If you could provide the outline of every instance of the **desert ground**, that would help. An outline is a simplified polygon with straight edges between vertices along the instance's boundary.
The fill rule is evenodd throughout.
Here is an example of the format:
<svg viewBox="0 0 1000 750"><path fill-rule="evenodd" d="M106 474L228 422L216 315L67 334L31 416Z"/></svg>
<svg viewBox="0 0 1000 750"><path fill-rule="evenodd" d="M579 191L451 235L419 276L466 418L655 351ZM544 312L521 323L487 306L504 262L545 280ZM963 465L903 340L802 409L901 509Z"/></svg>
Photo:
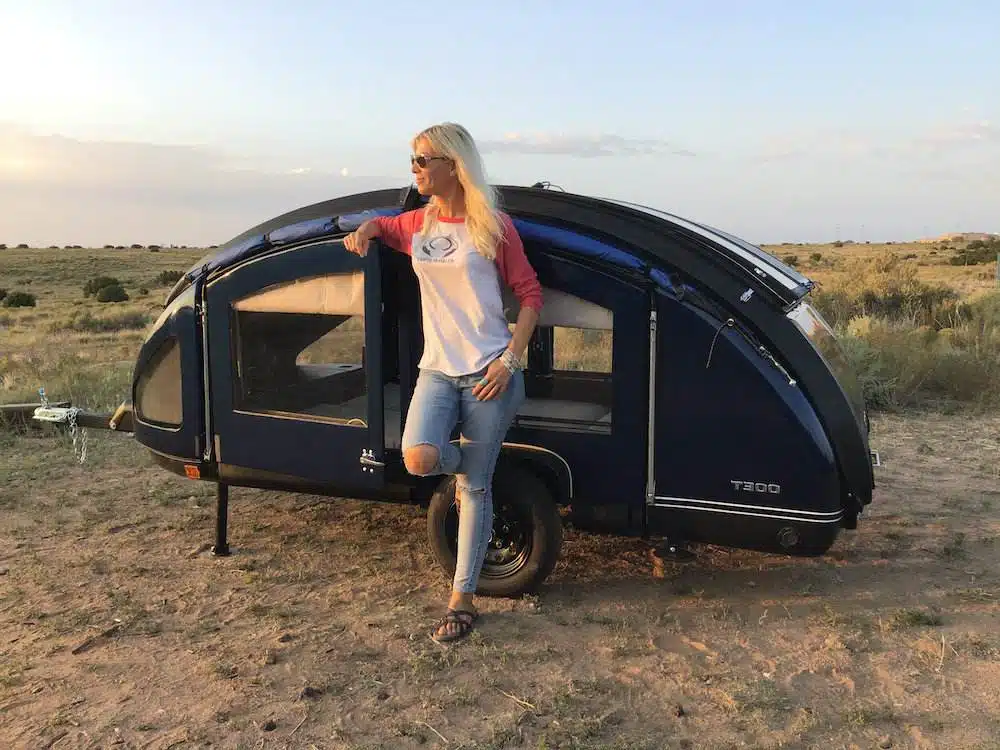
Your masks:
<svg viewBox="0 0 1000 750"><path fill-rule="evenodd" d="M882 457L875 498L855 531L843 531L829 555L800 559L703 546L692 563L663 562L648 542L567 530L561 562L542 590L521 600L479 599L483 616L470 640L448 648L428 638L447 596L448 582L431 561L420 508L244 489L231 492L230 558L213 557L214 487L163 472L128 435L89 431L86 462L79 464L69 435L49 426L0 427L0 748L493 748L1000 748L1000 412L955 404L876 412L872 440ZM34 400L36 388L94 409L112 409L126 392L131 359L167 288L154 282L160 271L186 269L200 251L105 250L0 250L0 287L37 292L37 307L0 310L0 404ZM914 244L922 274L974 292L992 283L983 267L943 268L929 258L930 247ZM833 278L837 270L809 260L810 253L880 252L875 246L770 248L778 255L797 253L807 274ZM80 291L98 273L120 277L131 300L101 304Z"/></svg>

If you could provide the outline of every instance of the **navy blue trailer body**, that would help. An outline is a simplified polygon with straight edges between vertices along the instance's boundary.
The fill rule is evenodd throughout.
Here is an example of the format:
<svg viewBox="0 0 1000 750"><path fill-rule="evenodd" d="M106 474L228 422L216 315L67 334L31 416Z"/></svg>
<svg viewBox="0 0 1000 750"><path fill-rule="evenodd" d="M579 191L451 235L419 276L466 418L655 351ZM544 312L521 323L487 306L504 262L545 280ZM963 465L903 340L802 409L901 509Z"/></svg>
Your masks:
<svg viewBox="0 0 1000 750"><path fill-rule="evenodd" d="M813 283L759 248L718 230L648 208L535 187L501 186L502 207L512 216L545 291L545 309L527 353L526 400L508 434L496 479L495 531L480 587L483 594L515 594L534 587L553 569L561 538L561 511L586 528L808 555L823 553L873 499L867 417L856 380L845 364L833 333L806 299ZM248 486L427 504L429 541L446 572L454 566L454 481L411 477L402 466L400 440L422 346L418 288L407 257L378 244L364 259L346 252L341 239L369 216L415 209L423 199L411 188L357 194L305 207L250 229L192 267L169 294L166 309L139 353L132 392L135 435L166 468L220 484L219 553L225 552L227 486ZM517 301L508 294L508 318L516 321Z"/></svg>

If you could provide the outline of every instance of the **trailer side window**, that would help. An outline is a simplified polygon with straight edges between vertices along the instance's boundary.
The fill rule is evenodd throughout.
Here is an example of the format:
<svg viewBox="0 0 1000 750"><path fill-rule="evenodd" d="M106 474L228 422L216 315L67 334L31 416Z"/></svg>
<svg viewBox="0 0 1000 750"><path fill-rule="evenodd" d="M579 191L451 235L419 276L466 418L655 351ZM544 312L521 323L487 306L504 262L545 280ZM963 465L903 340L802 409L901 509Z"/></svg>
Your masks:
<svg viewBox="0 0 1000 750"><path fill-rule="evenodd" d="M613 344L613 314L610 310L568 293L546 288L544 309L529 346L525 371L526 401L517 414L517 422L519 426L609 435L612 429L613 393L611 376Z"/></svg>
<svg viewBox="0 0 1000 750"><path fill-rule="evenodd" d="M236 408L246 411L293 414L311 418L365 426L368 420L365 356L364 282L363 271L302 279L270 287L235 302L237 384L235 390Z"/></svg>
<svg viewBox="0 0 1000 750"><path fill-rule="evenodd" d="M612 373L612 331L587 329L564 326L553 326L553 369L557 371L581 371L608 374Z"/></svg>
<svg viewBox="0 0 1000 750"><path fill-rule="evenodd" d="M179 427L182 422L181 362L180 347L176 338L170 337L160 347L141 373L136 386L136 407L138 415L144 421L166 426Z"/></svg>

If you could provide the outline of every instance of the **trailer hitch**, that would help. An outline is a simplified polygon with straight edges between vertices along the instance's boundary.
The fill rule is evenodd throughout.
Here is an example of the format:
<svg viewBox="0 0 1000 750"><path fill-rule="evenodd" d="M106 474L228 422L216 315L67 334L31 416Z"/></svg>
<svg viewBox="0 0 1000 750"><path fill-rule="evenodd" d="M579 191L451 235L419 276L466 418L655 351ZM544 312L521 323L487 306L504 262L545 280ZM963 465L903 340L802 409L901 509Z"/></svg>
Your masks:
<svg viewBox="0 0 1000 750"><path fill-rule="evenodd" d="M78 424L78 417L82 410L76 407L52 407L43 405L35 410L33 418L40 421L58 424L67 424L70 431L74 456L77 456L79 443L79 455L78 459L80 464L86 463L88 444L88 434L86 428Z"/></svg>
<svg viewBox="0 0 1000 750"><path fill-rule="evenodd" d="M131 404L123 401L112 414L88 411L74 406L69 401L51 405L46 396L44 388L39 388L40 404L25 407L31 409L31 418L37 421L67 426L72 437L74 455L78 455L79 463L83 464L87 458L88 440L87 429L105 429L130 434L133 430L133 417Z"/></svg>

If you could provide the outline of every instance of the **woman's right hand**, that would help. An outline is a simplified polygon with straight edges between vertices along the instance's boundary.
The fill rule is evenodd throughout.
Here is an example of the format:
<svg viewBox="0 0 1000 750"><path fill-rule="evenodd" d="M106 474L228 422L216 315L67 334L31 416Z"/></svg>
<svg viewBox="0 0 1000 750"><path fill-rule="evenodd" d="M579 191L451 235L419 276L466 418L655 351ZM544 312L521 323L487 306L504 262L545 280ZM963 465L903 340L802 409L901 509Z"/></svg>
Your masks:
<svg viewBox="0 0 1000 750"><path fill-rule="evenodd" d="M344 242L345 247L348 251L356 254L362 257L366 255L370 241L373 239L375 233L373 223L369 221L364 223L356 230L345 237Z"/></svg>

